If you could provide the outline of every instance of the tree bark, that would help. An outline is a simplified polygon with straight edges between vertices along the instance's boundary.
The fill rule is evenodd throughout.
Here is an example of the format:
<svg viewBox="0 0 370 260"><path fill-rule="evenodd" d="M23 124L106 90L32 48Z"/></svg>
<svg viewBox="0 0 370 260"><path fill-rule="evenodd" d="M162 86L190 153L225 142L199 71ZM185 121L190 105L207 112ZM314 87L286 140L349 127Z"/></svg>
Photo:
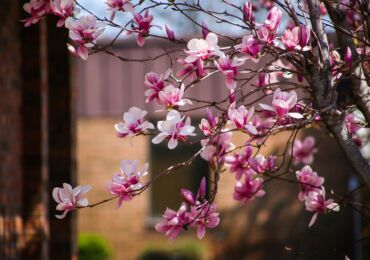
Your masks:
<svg viewBox="0 0 370 260"><path fill-rule="evenodd" d="M370 92L364 72L360 60L360 58L357 52L356 47L351 36L351 31L349 26L346 20L345 13L339 9L335 8L329 3L325 1L326 8L336 30L337 38L342 51L344 54L348 46L351 50L352 56L352 63L356 66L353 71L353 76L351 77L352 85L352 91L354 95L356 104L365 117L368 127L370 124Z"/></svg>
<svg viewBox="0 0 370 260"><path fill-rule="evenodd" d="M342 116L337 108L336 101L336 92L332 83L332 77L329 53L329 46L326 34L323 27L320 11L319 1L315 0L308 0L309 13L311 18L312 28L318 42L318 46L321 66L314 65L312 64L308 66L309 75L313 90L314 107L317 109L330 108L322 115L327 128L333 135L339 144L344 153L350 162L353 168L362 178L370 188L370 165L362 155L360 150L352 139L344 124ZM364 86L362 84L363 80L355 80L353 85L357 84L354 88L355 91ZM370 108L370 103L366 103L361 105L368 105ZM361 68L357 72L361 73Z"/></svg>

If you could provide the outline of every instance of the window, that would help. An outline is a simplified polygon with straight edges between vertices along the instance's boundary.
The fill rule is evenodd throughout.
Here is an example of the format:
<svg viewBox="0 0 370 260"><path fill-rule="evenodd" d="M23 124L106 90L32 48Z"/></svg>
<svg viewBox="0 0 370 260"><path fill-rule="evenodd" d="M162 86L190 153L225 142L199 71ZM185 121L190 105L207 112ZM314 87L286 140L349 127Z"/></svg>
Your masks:
<svg viewBox="0 0 370 260"><path fill-rule="evenodd" d="M180 188L186 188L195 193L198 189L202 177L205 176L208 183L209 173L208 162L199 156L188 166L182 167L165 176L159 177L151 187L151 197L150 216L155 218L161 216L167 207L176 210L178 209L182 201L180 194ZM199 142L193 145L189 145L180 143L174 150L169 150L167 147L167 142L165 141L156 145L151 143L150 148L150 152L151 178L153 179L170 166L187 160L201 148ZM197 123L193 122L194 127ZM199 139L199 135L195 138Z"/></svg>

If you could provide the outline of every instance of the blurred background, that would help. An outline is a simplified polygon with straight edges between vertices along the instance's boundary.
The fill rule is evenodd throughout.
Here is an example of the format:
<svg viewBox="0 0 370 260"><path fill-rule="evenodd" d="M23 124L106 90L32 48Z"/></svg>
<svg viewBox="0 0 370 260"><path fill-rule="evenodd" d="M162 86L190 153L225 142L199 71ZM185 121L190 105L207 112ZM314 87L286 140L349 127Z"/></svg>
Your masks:
<svg viewBox="0 0 370 260"><path fill-rule="evenodd" d="M52 187L61 186L63 182L94 186L87 198L93 203L111 196L104 187L113 174L119 171L120 160L137 159L142 163L149 162L150 168L148 180L170 165L188 158L197 147L180 146L170 153L165 144L153 146L149 137L136 137L132 139L120 139L115 136L114 124L122 120L122 114L134 105L149 111L149 118L153 123L164 115L154 111L158 108L145 103L144 74L150 71L162 73L170 66L171 60L166 56L150 62L124 62L102 53L91 55L86 63L70 57L67 52L68 32L55 28L56 20L50 18L25 29L19 21L26 16L22 12L22 1L3 0L0 10L0 259L141 259L343 259L346 254L353 259L370 259L369 242L370 228L368 219L349 207L342 207L340 212L320 216L313 228L307 228L311 215L304 210L304 206L297 198L299 186L285 182L269 182L266 186L267 194L242 207L232 199L235 177L227 172L222 173L217 201L221 215L220 226L208 232L204 240L198 240L193 232L184 232L174 241L169 241L161 234L155 233L154 226L167 206L177 210L180 203L179 188L185 187L195 191L201 178L209 175L207 163L199 158L189 168L177 171L161 179L149 190L117 209L115 200L92 209L77 210L61 221L55 218L55 204L51 197ZM327 192L333 189L337 195L344 195L361 184L353 174L339 148L328 134L313 130L302 132L300 136L313 135L318 139L319 150L312 168L325 178ZM157 40L148 40L143 48L138 48L135 39L125 38L118 41L113 51L127 58L150 58L167 51L186 48ZM190 91L189 96L220 100L227 96L223 77L213 76ZM274 136L263 150L264 154L282 152L290 132ZM200 36L200 29L179 20L177 27L186 29L181 37ZM365 203L369 201L369 194L362 189L350 196ZM192 124L196 127L205 111L197 111L192 114ZM233 143L238 144L245 142L242 135L234 135ZM100 13L102 0L92 6ZM109 41L112 32L108 32L103 41ZM174 23L165 19L158 23Z"/></svg>

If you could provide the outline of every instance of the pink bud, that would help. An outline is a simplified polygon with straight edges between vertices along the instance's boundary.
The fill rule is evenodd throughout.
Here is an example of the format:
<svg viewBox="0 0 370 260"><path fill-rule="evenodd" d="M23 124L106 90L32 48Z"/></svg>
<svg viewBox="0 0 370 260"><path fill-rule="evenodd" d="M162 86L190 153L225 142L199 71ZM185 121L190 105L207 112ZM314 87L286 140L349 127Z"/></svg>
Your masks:
<svg viewBox="0 0 370 260"><path fill-rule="evenodd" d="M344 59L348 66L351 66L352 64L352 53L350 47L347 47L345 55L345 58Z"/></svg>
<svg viewBox="0 0 370 260"><path fill-rule="evenodd" d="M306 46L308 44L310 36L310 29L305 25L300 25L298 31L298 38L299 44L302 48Z"/></svg>
<svg viewBox="0 0 370 260"><path fill-rule="evenodd" d="M165 25L165 27L168 39L173 42L175 41L175 36L174 32L169 26Z"/></svg>
<svg viewBox="0 0 370 260"><path fill-rule="evenodd" d="M255 23L255 17L253 11L253 7L252 3L246 1L243 7L243 15L244 21L248 22L252 25L256 24Z"/></svg>
<svg viewBox="0 0 370 260"><path fill-rule="evenodd" d="M196 73L199 78L204 76L205 72L204 68L204 64L202 60L201 59L197 59L195 63L196 65Z"/></svg>
<svg viewBox="0 0 370 260"><path fill-rule="evenodd" d="M297 78L299 82L303 82L304 78L302 74L301 73L297 73Z"/></svg>
<svg viewBox="0 0 370 260"><path fill-rule="evenodd" d="M324 3L321 2L320 5L320 12L322 16L325 16L327 13L327 11Z"/></svg>
<svg viewBox="0 0 370 260"><path fill-rule="evenodd" d="M262 72L259 73L258 81L257 83L259 87L263 87L267 85L267 77L266 73Z"/></svg>
<svg viewBox="0 0 370 260"><path fill-rule="evenodd" d="M203 38L206 38L209 32L208 26L204 23L206 22L202 22L202 32Z"/></svg>
<svg viewBox="0 0 370 260"><path fill-rule="evenodd" d="M230 103L234 103L236 100L236 95L234 90L230 90L230 92L229 99Z"/></svg>
<svg viewBox="0 0 370 260"><path fill-rule="evenodd" d="M215 115L214 117L211 110L207 108L207 118L211 126L214 127L217 125L217 121Z"/></svg>
<svg viewBox="0 0 370 260"><path fill-rule="evenodd" d="M181 189L181 196L186 203L190 205L195 205L196 200L192 192L186 189Z"/></svg>
<svg viewBox="0 0 370 260"><path fill-rule="evenodd" d="M197 198L204 198L206 194L206 180L204 176L201 181L197 196Z"/></svg>
<svg viewBox="0 0 370 260"><path fill-rule="evenodd" d="M276 157L271 155L269 155L267 159L268 167L270 170L275 169L276 165L275 161L276 159Z"/></svg>

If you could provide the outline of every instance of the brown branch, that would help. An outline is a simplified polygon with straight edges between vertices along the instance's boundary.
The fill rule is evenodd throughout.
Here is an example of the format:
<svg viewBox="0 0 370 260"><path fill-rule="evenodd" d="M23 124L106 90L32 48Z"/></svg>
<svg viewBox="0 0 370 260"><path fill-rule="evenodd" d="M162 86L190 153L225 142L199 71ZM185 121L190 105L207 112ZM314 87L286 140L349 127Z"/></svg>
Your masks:
<svg viewBox="0 0 370 260"><path fill-rule="evenodd" d="M343 53L345 53L348 46L351 50L352 54L353 64L357 64L353 71L353 77L351 77L352 85L352 91L354 95L356 104L365 117L368 125L370 125L370 92L363 69L360 62L358 62L360 58L357 52L356 47L351 36L347 34L342 33L337 27L343 28L347 31L351 31L349 25L346 21L344 12L334 7L329 3L325 1L326 8L336 30L338 41Z"/></svg>
<svg viewBox="0 0 370 260"><path fill-rule="evenodd" d="M370 165L362 155L359 149L352 139L343 122L342 116L336 108L336 96L335 89L332 85L332 75L329 57L329 47L327 37L323 27L323 23L321 18L319 4L320 4L318 0L308 0L309 12L313 30L317 38L321 53L321 67L310 64L308 68L310 79L313 89L314 108L319 109L325 107L332 108L324 114L323 118L327 128L333 135L355 170L363 179L368 186L370 186Z"/></svg>
<svg viewBox="0 0 370 260"><path fill-rule="evenodd" d="M342 120L340 116L336 116L327 114L324 118L326 124L328 129L332 133L342 149L348 159L358 174L362 177L366 184L370 187L370 166L366 159L362 155L358 147L352 139Z"/></svg>

